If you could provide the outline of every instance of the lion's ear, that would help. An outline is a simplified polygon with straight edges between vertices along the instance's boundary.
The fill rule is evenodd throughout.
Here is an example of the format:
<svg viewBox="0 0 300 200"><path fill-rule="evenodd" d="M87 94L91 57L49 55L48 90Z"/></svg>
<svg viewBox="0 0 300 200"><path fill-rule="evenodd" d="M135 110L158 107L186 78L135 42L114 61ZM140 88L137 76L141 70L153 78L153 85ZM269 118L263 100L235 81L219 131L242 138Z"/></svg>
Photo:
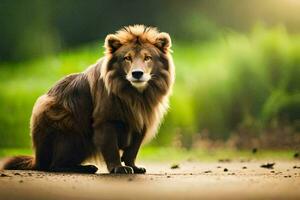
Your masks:
<svg viewBox="0 0 300 200"><path fill-rule="evenodd" d="M106 49L106 51L110 53L114 53L117 49L121 47L122 45L120 41L115 35L111 34L109 34L108 36L107 34L105 41L105 45L104 45Z"/></svg>
<svg viewBox="0 0 300 200"><path fill-rule="evenodd" d="M162 50L162 51L166 53L171 47L171 39L168 33L162 32L160 33L159 33L158 37L157 35L155 46Z"/></svg>

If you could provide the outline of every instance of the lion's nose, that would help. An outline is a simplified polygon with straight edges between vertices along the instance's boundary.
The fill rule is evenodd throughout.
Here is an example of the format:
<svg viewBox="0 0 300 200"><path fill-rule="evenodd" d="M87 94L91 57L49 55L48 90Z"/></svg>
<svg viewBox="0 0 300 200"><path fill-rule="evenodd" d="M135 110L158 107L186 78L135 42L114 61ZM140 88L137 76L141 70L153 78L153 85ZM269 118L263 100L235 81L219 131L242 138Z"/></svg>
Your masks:
<svg viewBox="0 0 300 200"><path fill-rule="evenodd" d="M145 73L141 70L136 70L132 71L132 77L136 79L140 79L143 75Z"/></svg>

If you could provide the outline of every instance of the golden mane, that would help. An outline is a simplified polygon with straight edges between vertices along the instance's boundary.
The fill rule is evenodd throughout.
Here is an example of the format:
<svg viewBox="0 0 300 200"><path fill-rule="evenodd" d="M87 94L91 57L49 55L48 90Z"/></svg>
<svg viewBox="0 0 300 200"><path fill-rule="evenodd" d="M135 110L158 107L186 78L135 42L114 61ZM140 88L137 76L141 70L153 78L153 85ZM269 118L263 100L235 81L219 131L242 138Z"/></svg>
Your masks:
<svg viewBox="0 0 300 200"><path fill-rule="evenodd" d="M106 55L110 56L110 54L114 52L120 47L125 44L138 42L139 43L149 43L155 46L161 50L165 53L172 52L170 48L171 48L171 40L169 34L164 32L159 32L158 28L152 27L148 27L144 25L133 25L131 26L126 26L121 29L114 34L110 34L106 37L104 46L106 50L106 52L105 50Z"/></svg>
<svg viewBox="0 0 300 200"><path fill-rule="evenodd" d="M142 25L133 25L131 26L126 26L121 29L114 34L120 41L122 45L123 44L128 43L133 41L138 38L140 41L145 42L149 42L153 44L155 43L158 36L160 34L157 28L153 27L149 27Z"/></svg>

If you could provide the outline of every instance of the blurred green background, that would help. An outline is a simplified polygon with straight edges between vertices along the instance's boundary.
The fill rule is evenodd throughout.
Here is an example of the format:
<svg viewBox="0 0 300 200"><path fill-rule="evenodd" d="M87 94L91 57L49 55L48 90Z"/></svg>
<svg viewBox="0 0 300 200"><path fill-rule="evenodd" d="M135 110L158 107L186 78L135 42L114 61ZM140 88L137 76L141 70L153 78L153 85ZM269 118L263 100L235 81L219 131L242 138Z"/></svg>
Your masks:
<svg viewBox="0 0 300 200"><path fill-rule="evenodd" d="M15 148L27 148L31 146L29 131L29 123L32 107L37 97L44 93L60 78L70 73L82 71L103 55L103 40L108 33L112 33L126 25L135 24L144 24L158 27L162 31L169 32L173 41L173 52L176 68L176 82L171 102L171 108L162 125L158 135L150 144L152 150L159 146L190 149L204 149L221 148L246 149L253 148L285 150L300 150L300 0L191 0L187 1L175 0L154 1L88 0L84 1L78 0L32 0L22 1L0 0L0 149Z"/></svg>

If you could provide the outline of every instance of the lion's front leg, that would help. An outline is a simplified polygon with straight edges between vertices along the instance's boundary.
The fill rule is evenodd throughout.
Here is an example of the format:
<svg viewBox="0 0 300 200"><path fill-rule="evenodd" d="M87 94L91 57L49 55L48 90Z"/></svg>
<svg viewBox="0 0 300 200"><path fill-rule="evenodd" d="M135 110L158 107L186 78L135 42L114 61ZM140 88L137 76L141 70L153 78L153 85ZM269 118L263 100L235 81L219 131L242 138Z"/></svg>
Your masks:
<svg viewBox="0 0 300 200"><path fill-rule="evenodd" d="M135 171L129 166L122 166L119 152L118 141L117 131L116 126L112 123L105 123L96 128L94 134L94 142L95 144L99 149L106 163L108 171L111 173L122 174L131 174Z"/></svg>
<svg viewBox="0 0 300 200"><path fill-rule="evenodd" d="M144 134L140 133L134 133L132 136L132 140L130 145L124 149L124 152L122 156L122 160L125 164L127 166L131 166L135 174L142 174L146 173L146 169L142 167L138 167L135 165L135 161L140 147L144 137Z"/></svg>

